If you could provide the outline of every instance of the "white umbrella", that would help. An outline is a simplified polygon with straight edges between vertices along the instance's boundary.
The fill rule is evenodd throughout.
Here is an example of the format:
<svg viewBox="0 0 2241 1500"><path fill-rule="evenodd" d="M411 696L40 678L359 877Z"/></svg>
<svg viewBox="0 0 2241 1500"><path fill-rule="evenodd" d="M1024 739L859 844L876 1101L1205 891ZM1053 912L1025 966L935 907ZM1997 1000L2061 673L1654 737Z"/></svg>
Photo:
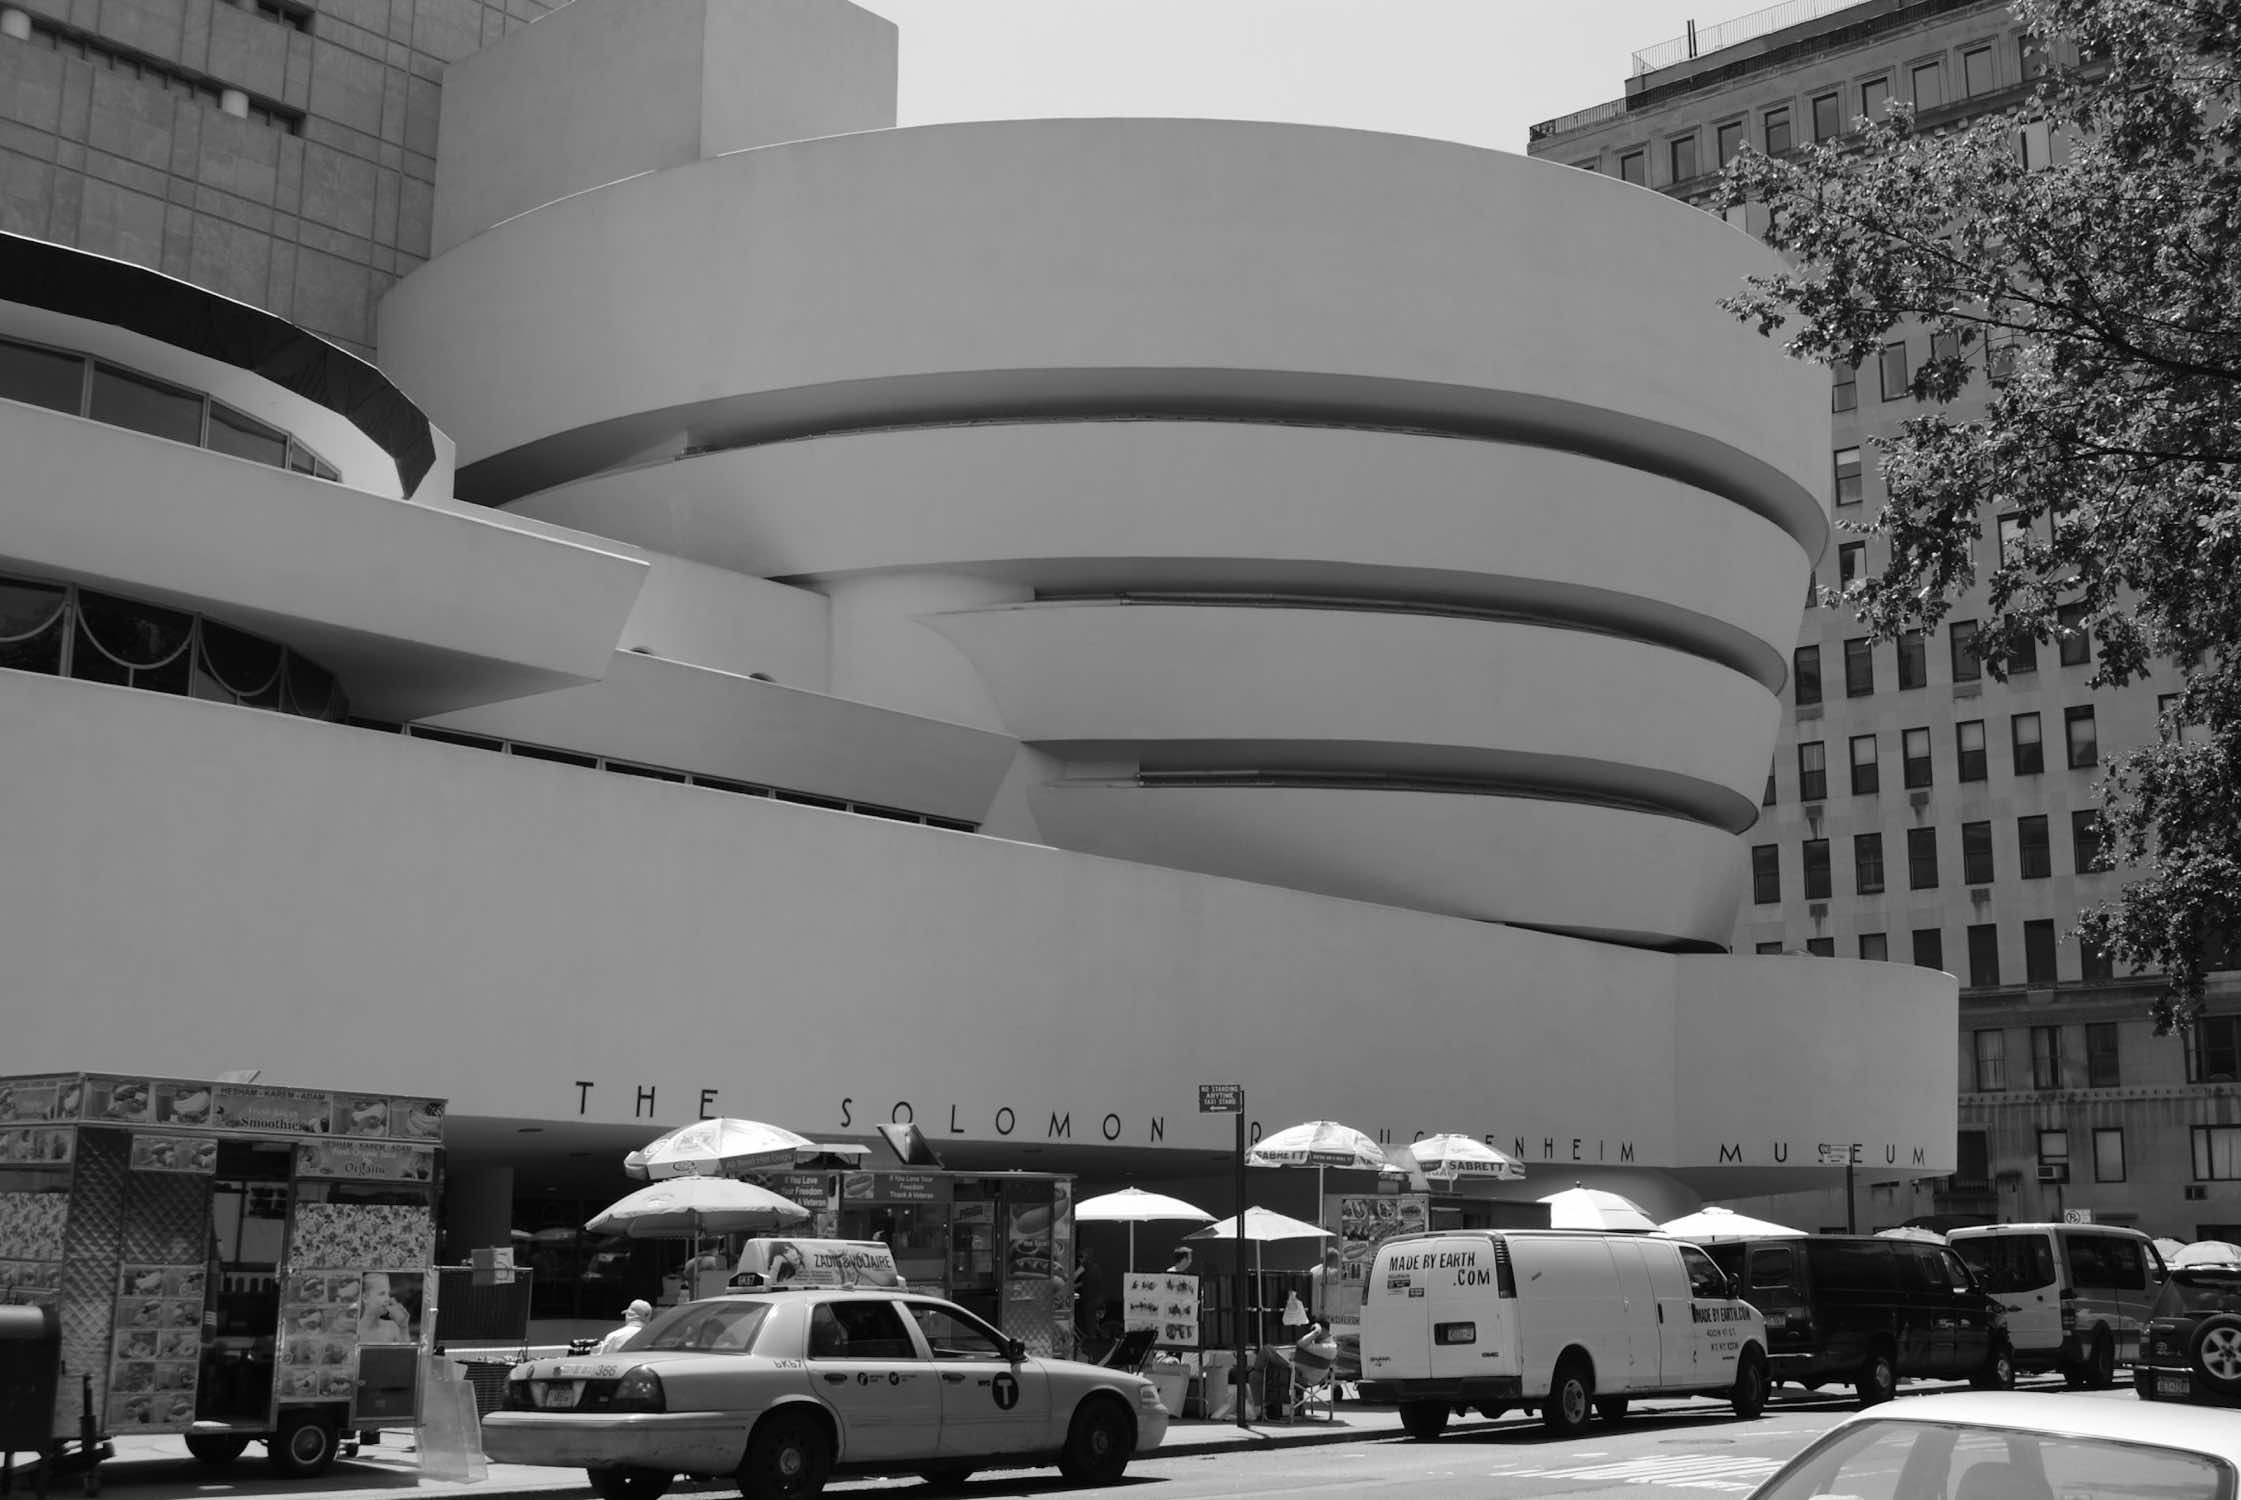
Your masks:
<svg viewBox="0 0 2241 1500"><path fill-rule="evenodd" d="M1658 1229L1662 1235L1699 1243L1706 1243L1745 1238L1804 1237L1804 1231L1743 1214L1724 1207L1708 1206L1696 1212L1659 1224Z"/></svg>
<svg viewBox="0 0 2241 1500"><path fill-rule="evenodd" d="M1550 1222L1552 1228L1632 1231L1654 1233L1659 1227L1640 1206L1622 1195L1604 1190L1576 1186L1541 1198L1539 1202L1550 1206Z"/></svg>
<svg viewBox="0 0 2241 1500"><path fill-rule="evenodd" d="M1426 1137L1402 1149L1401 1155L1414 1162L1426 1177L1452 1179L1468 1176L1499 1180L1518 1180L1526 1176L1524 1166L1514 1158L1474 1137L1461 1134L1443 1134Z"/></svg>
<svg viewBox="0 0 2241 1500"><path fill-rule="evenodd" d="M2171 1258L2184 1248L2184 1242L2168 1237L2157 1237L2152 1241L2158 1254L2168 1264Z"/></svg>
<svg viewBox="0 0 2241 1500"><path fill-rule="evenodd" d="M1247 1164L1258 1166L1311 1166L1376 1170L1387 1165L1388 1158L1382 1148L1365 1133L1332 1121L1311 1121L1267 1135L1247 1152Z"/></svg>
<svg viewBox="0 0 2241 1500"><path fill-rule="evenodd" d="M761 1186L731 1179L691 1177L651 1184L616 1201L584 1226L593 1232L621 1234L631 1238L696 1238L703 1232L723 1233L781 1227L807 1220L809 1210Z"/></svg>
<svg viewBox="0 0 2241 1500"><path fill-rule="evenodd" d="M1902 1225L1875 1232L1878 1237L1909 1240L1943 1245L1948 1242L1943 1234L1925 1227Z"/></svg>
<svg viewBox="0 0 2241 1500"><path fill-rule="evenodd" d="M2209 1240L2191 1243L2183 1247L2165 1263L2171 1267L2241 1263L2241 1247L2227 1241Z"/></svg>
<svg viewBox="0 0 2241 1500"><path fill-rule="evenodd" d="M1244 1238L1254 1243L1256 1284L1261 1273L1261 1247L1265 1242L1309 1238L1337 1238L1335 1234L1319 1225L1306 1223L1258 1206L1249 1206L1244 1212ZM1184 1237L1189 1241L1232 1242L1238 1238L1238 1217L1232 1217L1211 1224Z"/></svg>
<svg viewBox="0 0 2241 1500"><path fill-rule="evenodd" d="M657 1179L687 1176L719 1177L767 1167L792 1165L802 1151L818 1149L812 1140L782 1127L752 1120L718 1117L678 1127L624 1158L625 1171L632 1177Z"/></svg>
<svg viewBox="0 0 2241 1500"><path fill-rule="evenodd" d="M1178 1220L1204 1224L1214 1219L1211 1214L1183 1200L1131 1187L1081 1201L1074 1206L1076 1222L1122 1222L1128 1224L1128 1256L1126 1270L1134 1270L1134 1228L1137 1223Z"/></svg>

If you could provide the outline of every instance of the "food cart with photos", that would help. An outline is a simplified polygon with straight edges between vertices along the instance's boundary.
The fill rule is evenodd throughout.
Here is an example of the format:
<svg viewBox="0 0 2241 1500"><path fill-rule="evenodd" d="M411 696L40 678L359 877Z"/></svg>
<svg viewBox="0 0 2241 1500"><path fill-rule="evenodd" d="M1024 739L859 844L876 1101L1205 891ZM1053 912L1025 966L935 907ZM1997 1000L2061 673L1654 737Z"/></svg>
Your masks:
<svg viewBox="0 0 2241 1500"><path fill-rule="evenodd" d="M174 1433L204 1462L227 1463L258 1441L284 1474L316 1474L362 1432L415 1423L422 1352L432 1345L437 1279L432 1273L445 1101L438 1099L136 1075L72 1074L0 1078L0 1302L54 1307L61 1328L54 1434L60 1441Z"/></svg>

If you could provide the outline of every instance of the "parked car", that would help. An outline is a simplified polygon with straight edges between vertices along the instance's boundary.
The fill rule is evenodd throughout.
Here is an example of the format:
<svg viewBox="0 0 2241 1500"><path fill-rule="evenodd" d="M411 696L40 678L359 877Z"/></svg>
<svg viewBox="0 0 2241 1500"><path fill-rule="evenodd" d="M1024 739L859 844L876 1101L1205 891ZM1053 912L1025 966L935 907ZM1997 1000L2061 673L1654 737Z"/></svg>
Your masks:
<svg viewBox="0 0 2241 1500"><path fill-rule="evenodd" d="M1745 1298L1765 1314L1772 1377L1814 1389L1831 1384L1851 1384L1864 1407L1892 1398L1900 1379L1966 1379L1981 1388L2009 1388L2015 1371L2000 1308L1954 1251L1933 1243L1868 1236L1813 1236L1728 1241L1704 1247Z"/></svg>
<svg viewBox="0 0 2241 1500"><path fill-rule="evenodd" d="M2156 1500L2229 1500L2241 1475L2241 1423L2211 1413L2041 1393L1935 1394L1848 1415L1754 1489L1750 1500L1805 1500L1832 1496L1949 1497L1953 1500L2054 1500L2058 1497L2152 1497Z"/></svg>
<svg viewBox="0 0 2241 1500"><path fill-rule="evenodd" d="M1956 1229L1948 1242L2003 1306L2019 1370L2059 1370L2073 1387L2105 1388L2114 1384L2118 1367L2136 1361L2143 1329L2166 1270L2149 1236L2122 1226L2024 1222Z"/></svg>
<svg viewBox="0 0 2241 1500"><path fill-rule="evenodd" d="M2206 1265L2175 1267L2167 1275L2147 1323L2140 1360L2134 1370L2134 1386L2141 1399L2241 1407L2241 1264Z"/></svg>
<svg viewBox="0 0 2241 1500"><path fill-rule="evenodd" d="M1592 1414L1617 1422L1634 1396L1695 1394L1727 1399L1742 1419L1760 1415L1768 1388L1764 1321L1753 1306L1737 1298L1725 1276L1696 1245L1632 1234L1537 1230L1429 1232L1385 1240L1372 1262L1362 1313L1363 1397L1398 1404L1405 1431L1419 1440L1438 1436L1451 1412L1475 1407L1490 1418L1517 1407L1539 1411L1551 1432L1569 1436L1583 1430Z"/></svg>
<svg viewBox="0 0 2241 1500"><path fill-rule="evenodd" d="M482 1419L483 1448L497 1462L584 1468L602 1500L655 1500L680 1476L735 1476L746 1500L806 1500L836 1473L913 1472L935 1482L956 1482L981 1468L1054 1464L1075 1484L1111 1484L1120 1478L1132 1455L1160 1444L1171 1418L1151 1380L1115 1369L1029 1355L1022 1346L951 1302L892 1289L818 1288L770 1291L696 1301L660 1312L618 1353L524 1362L510 1373L503 1407Z"/></svg>

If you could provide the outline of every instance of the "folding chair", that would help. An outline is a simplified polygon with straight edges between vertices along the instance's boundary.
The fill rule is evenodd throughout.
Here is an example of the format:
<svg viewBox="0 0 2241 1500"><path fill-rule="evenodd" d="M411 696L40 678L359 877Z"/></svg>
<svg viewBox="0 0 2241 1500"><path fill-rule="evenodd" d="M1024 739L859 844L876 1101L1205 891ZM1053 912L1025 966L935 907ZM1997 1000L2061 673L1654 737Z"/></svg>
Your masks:
<svg viewBox="0 0 2241 1500"><path fill-rule="evenodd" d="M1335 1421L1335 1344L1326 1342L1320 1346L1303 1342L1287 1350L1291 1374L1287 1411L1293 1418L1317 1403L1324 1407L1326 1419Z"/></svg>
<svg viewBox="0 0 2241 1500"><path fill-rule="evenodd" d="M1104 1367L1140 1374L1151 1356L1152 1347L1157 1337L1157 1329L1138 1329L1127 1332L1110 1347L1098 1363Z"/></svg>

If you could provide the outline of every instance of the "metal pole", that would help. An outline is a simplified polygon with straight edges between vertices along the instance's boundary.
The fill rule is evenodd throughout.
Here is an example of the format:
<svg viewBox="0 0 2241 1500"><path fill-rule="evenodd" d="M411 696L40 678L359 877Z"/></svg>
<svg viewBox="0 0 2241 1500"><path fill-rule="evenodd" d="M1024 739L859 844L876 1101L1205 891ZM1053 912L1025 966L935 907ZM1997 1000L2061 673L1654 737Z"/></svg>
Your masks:
<svg viewBox="0 0 2241 1500"><path fill-rule="evenodd" d="M1237 1367L1236 1420L1239 1428L1249 1428L1246 1403L1250 1387L1250 1373L1246 1361L1247 1340L1245 1319L1248 1315L1250 1276L1244 1254L1246 1241L1245 1224L1247 1184L1246 1173L1246 1118L1241 1107L1235 1118L1235 1249L1239 1294L1235 1327Z"/></svg>
<svg viewBox="0 0 2241 1500"><path fill-rule="evenodd" d="M1845 1180L1847 1216L1847 1233L1857 1233L1854 1203L1854 1168L1848 1160L1845 1170Z"/></svg>

